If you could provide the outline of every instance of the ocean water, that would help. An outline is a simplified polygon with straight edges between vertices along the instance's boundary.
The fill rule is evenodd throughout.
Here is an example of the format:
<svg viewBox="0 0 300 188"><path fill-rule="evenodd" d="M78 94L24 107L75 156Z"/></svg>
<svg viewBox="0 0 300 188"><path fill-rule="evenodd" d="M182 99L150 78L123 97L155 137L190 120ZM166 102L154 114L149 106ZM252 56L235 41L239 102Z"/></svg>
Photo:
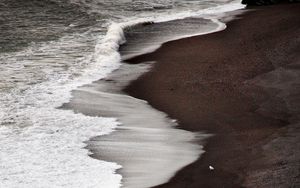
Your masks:
<svg viewBox="0 0 300 188"><path fill-rule="evenodd" d="M90 115L69 109L64 109L60 107L71 100L73 90L97 80L106 78L111 72L120 69L122 58L118 50L121 45L126 43L126 33L135 38L130 29L144 23L158 23L162 24L189 17L203 17L210 19L216 14L244 7L237 1L216 0L212 1L184 0L72 0L0 0L0 7L0 146L0 187L92 187L111 188L120 187L122 183L122 176L116 172L123 166L114 161L107 162L90 157L91 151L86 148L88 139L98 136L108 137L123 123L121 118L102 114ZM201 31L201 27L195 27L199 31L193 31L194 27L186 30L180 28L180 36L174 30L162 38L151 38L157 40L155 44L133 50L134 55L153 50L158 47L160 43L170 40L208 31ZM224 28L223 24L213 19L216 26L209 29L215 31ZM144 42L142 41L130 46L137 46Z"/></svg>

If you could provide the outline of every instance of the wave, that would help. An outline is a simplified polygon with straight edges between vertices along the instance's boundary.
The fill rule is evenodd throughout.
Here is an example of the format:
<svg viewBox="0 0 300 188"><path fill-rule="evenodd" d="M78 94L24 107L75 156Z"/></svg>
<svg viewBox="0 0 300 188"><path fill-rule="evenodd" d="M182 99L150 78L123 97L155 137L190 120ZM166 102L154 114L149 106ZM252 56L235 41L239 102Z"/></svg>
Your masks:
<svg viewBox="0 0 300 188"><path fill-rule="evenodd" d="M197 16L212 18L212 15L243 8L238 2L232 4L191 12L182 12L177 14L153 16L146 18L125 18L120 22L107 23L108 29L105 36L100 36L93 51L87 54L84 59L79 59L78 67L65 70L67 65L53 62L45 62L40 54L45 55L53 54L53 59L66 48L75 48L78 36L66 37L57 42L47 43L36 48L29 48L25 51L1 56L7 63L16 62L21 59L23 64L9 65L13 69L18 71L15 75L27 73L33 77L19 79L31 81L26 86L20 85L16 82L12 81L18 87L0 94L0 143L1 147L0 154L0 175L0 187L50 187L97 187L120 187L122 177L114 172L122 166L114 163L97 160L91 158L84 142L95 136L110 134L120 123L114 118L91 117L69 110L64 110L59 108L62 104L67 102L72 98L71 91L81 86L104 78L113 71L119 68L121 59L119 47L126 42L124 34L126 30L139 24L163 22ZM31 63L37 59L24 61L29 54L34 54L43 65ZM63 71L61 74L49 68L39 69L47 63ZM225 27L220 24L219 30ZM84 51L78 50L78 52L84 53ZM41 73L41 79L37 76ZM77 45L81 45L80 40ZM215 18L213 21L218 22Z"/></svg>
<svg viewBox="0 0 300 188"><path fill-rule="evenodd" d="M110 134L120 123L114 118L91 117L68 110L58 109L62 104L69 101L71 97L71 91L96 79L100 79L105 77L112 71L118 67L118 63L108 62L97 65L88 54L85 59L78 58L78 64L89 64L83 71L80 72L80 67L57 73L53 66L57 69L61 70L65 69L66 64L60 64L55 61L60 55L64 58L68 57L66 54L58 54L63 52L67 53L66 49L73 48L77 45L81 45L80 41L76 42L77 35L70 38L64 38L57 42L48 43L44 45L21 52L2 57L14 72L8 72L8 75L15 75L17 80L27 80L28 84L17 83L16 87L0 93L0 125L0 142L1 146L0 153L0 187L98 187L119 187L122 177L114 172L122 166L117 164L98 160L88 157L89 153L84 142L95 136ZM45 55L56 57L53 62L48 62L44 59ZM36 59L23 61L31 54L34 54ZM73 72L82 75L73 79ZM23 60L17 64L18 59ZM20 79L16 77L23 75Z"/></svg>

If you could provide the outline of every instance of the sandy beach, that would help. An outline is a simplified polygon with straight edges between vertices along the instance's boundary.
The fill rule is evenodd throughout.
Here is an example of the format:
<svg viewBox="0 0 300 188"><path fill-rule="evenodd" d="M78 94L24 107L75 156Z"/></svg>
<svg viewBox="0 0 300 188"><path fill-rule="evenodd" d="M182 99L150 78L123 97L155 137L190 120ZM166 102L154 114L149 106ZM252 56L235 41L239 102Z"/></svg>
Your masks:
<svg viewBox="0 0 300 188"><path fill-rule="evenodd" d="M151 106L166 113L171 117L178 120L180 129L197 132L201 131L215 135L206 140L205 149L206 153L194 163L184 168L173 177L171 181L158 187L163 188L186 188L249 187L300 187L299 172L299 150L300 132L299 128L300 94L300 57L299 53L300 35L300 4L282 4L273 6L259 7L248 7L250 11L229 22L226 30L211 34L188 38L165 43L161 48L152 53L136 57L127 61L127 63L135 64L147 61L157 61L150 71L131 83L125 90L129 95L148 101ZM209 166L213 166L215 170L209 170Z"/></svg>
<svg viewBox="0 0 300 188"><path fill-rule="evenodd" d="M300 0L205 0L27 0L1 0L0 8L0 188L62 187L67 188L97 187L104 188L233 188L238 187L269 188L300 188L300 3L292 3ZM278 5L245 7L241 2L257 5L279 3Z"/></svg>

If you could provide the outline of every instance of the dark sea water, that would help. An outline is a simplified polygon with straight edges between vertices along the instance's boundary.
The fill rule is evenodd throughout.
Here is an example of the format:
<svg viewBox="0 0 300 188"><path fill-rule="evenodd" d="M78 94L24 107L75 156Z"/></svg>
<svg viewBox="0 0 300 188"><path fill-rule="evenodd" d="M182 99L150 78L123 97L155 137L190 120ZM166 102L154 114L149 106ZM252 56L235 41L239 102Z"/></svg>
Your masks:
<svg viewBox="0 0 300 188"><path fill-rule="evenodd" d="M136 66L122 65L121 60L139 54L154 50L164 42L188 36L207 33L224 29L225 25L219 22L216 15L227 11L243 8L238 1L216 0L212 1L190 0L24 0L0 0L0 167L0 187L73 187L89 187L114 188L123 185L127 187L148 187L165 182L178 170L197 159L203 151L200 146L190 143L200 135L185 131L174 129L175 121L168 119L166 114L151 108L147 103L121 93L120 88L150 68L152 63ZM140 119L130 115L143 112ZM149 159L149 155L154 152L160 154ZM151 150L150 145L157 147L156 151ZM148 150L140 150L146 146L150 146ZM178 164L170 168L165 168L175 163ZM89 157L92 150L95 157ZM118 49L122 44L121 55ZM138 146L137 141L145 145ZM165 171L157 166L164 166ZM157 176L152 175L159 170ZM86 149L88 139L90 143ZM130 162L128 158L135 159ZM123 133L120 129L127 130ZM133 152L129 156L128 151Z"/></svg>

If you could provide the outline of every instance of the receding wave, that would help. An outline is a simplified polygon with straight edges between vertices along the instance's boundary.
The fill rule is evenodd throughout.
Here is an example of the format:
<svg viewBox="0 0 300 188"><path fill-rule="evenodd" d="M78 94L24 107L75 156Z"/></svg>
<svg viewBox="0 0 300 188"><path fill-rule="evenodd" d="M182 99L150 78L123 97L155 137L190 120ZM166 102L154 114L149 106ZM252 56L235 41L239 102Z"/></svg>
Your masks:
<svg viewBox="0 0 300 188"><path fill-rule="evenodd" d="M37 43L31 43L27 48L20 51L8 53L2 53L0 59L1 64L0 71L0 160L0 187L50 187L103 187L120 187L122 176L115 173L121 166L115 163L102 161L91 158L84 142L93 137L112 133L121 122L114 118L91 117L74 111L61 109L60 106L72 98L71 91L79 87L104 78L112 72L120 67L121 56L117 49L126 42L124 35L127 29L140 24L162 22L196 16L204 16L208 18L213 14L243 8L239 3L233 3L197 10L186 11L185 7L180 12L172 9L174 5L151 4L153 9L165 8L173 10L166 13L162 12L154 13L143 11L139 14L118 15L118 10L112 19L101 19L101 28L93 27L81 33L64 34L59 40ZM68 26L62 26L63 30L69 27L76 27L76 23ZM92 1L100 5L102 1ZM218 29L225 28L222 23ZM107 27L106 34L102 29ZM92 13L98 10L90 9ZM128 7L124 11L131 11ZM109 13L107 17L113 14Z"/></svg>

